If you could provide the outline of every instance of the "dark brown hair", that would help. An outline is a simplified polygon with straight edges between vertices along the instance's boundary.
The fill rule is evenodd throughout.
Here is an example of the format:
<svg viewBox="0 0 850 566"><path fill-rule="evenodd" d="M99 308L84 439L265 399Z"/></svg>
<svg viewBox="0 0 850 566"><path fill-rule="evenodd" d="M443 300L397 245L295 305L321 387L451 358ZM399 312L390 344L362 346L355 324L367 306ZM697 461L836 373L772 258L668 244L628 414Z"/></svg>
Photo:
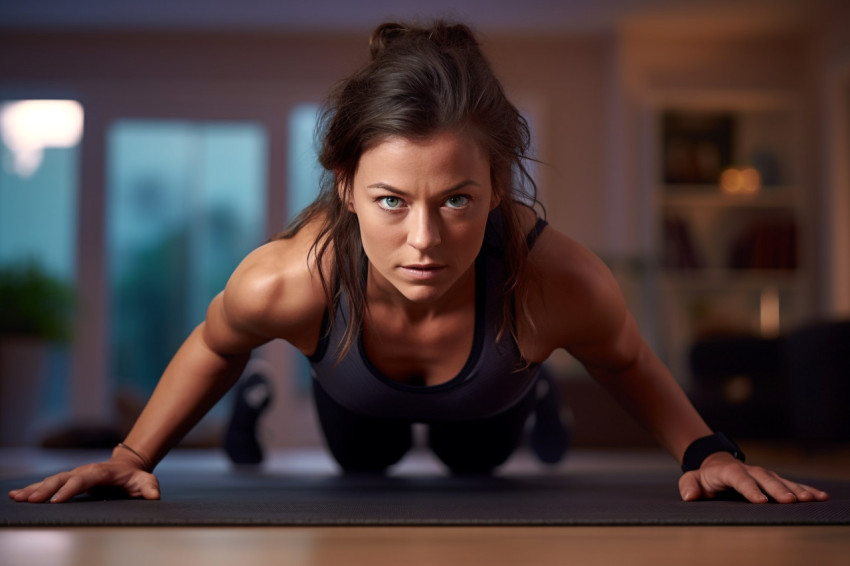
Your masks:
<svg viewBox="0 0 850 566"><path fill-rule="evenodd" d="M291 237L310 221L320 218L323 224L312 249L332 313L343 291L347 296L349 308L345 338L338 354L341 358L351 346L362 325L367 307L362 267L365 260L356 215L349 211L346 204L360 157L367 150L393 136L420 140L444 131L469 132L489 157L492 187L499 198L505 232L503 236L506 279L503 289L505 299L500 335L507 329L514 333L512 306L524 304L526 283L522 277L529 250L520 223L520 207L537 204L536 187L523 164L529 157L530 136L527 122L506 97L472 31L465 25L438 21L428 28L396 23L381 24L370 38L370 60L351 76L334 86L321 112L318 132L320 140L319 162L325 169L320 194L279 237Z"/></svg>

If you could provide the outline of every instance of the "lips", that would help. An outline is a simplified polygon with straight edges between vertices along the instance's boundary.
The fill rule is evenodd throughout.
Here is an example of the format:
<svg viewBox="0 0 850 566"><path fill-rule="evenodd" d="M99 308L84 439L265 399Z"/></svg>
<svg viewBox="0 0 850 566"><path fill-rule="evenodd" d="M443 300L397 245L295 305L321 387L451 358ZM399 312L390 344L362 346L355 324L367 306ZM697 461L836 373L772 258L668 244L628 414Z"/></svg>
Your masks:
<svg viewBox="0 0 850 566"><path fill-rule="evenodd" d="M436 264L412 264L401 266L401 270L413 278L423 280L429 279L437 276L441 272L446 269L446 265Z"/></svg>

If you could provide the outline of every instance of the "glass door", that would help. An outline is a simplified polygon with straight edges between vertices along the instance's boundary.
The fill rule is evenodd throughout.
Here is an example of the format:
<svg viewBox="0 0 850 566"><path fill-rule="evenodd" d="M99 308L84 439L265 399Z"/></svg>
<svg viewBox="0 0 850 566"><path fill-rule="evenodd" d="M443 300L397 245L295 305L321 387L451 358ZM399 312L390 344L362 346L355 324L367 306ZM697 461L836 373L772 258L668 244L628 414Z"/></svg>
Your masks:
<svg viewBox="0 0 850 566"><path fill-rule="evenodd" d="M69 377L69 348L76 283L76 248L80 145L83 133L84 108L77 100L28 99L0 101L0 298L0 445L37 443L48 428L67 417L66 402Z"/></svg>
<svg viewBox="0 0 850 566"><path fill-rule="evenodd" d="M228 277L244 256L266 239L267 132L262 125L247 121L209 121L146 119L123 119L113 122L107 131L106 158L106 238L110 331L110 376L115 393L140 403L148 398L169 360L194 327L203 320L209 301L224 288Z"/></svg>

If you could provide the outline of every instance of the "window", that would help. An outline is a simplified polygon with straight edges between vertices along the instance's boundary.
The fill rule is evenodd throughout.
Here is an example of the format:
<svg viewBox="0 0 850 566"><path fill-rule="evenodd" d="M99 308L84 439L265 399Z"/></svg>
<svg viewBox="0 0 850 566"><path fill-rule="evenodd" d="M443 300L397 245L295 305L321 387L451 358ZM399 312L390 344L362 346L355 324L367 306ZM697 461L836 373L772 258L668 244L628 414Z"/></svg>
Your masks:
<svg viewBox="0 0 850 566"><path fill-rule="evenodd" d="M305 103L295 107L290 114L288 136L290 149L288 167L289 172L287 200L287 221L294 219L300 211L313 202L318 194L320 186L321 168L318 160L315 134L319 108L316 103ZM311 377L309 360L299 355L295 360L296 367L293 372L296 377L300 393L306 395L309 390Z"/></svg>
<svg viewBox="0 0 850 566"><path fill-rule="evenodd" d="M18 100L0 102L0 160L0 270L34 269L72 291L76 280L77 199L79 170L79 149L83 131L84 109L76 100ZM4 390L0 412L3 416L0 428L0 443L30 443L35 441L43 428L66 417L66 400L68 388L69 356L67 344L50 343L35 360L41 370L29 367L26 381L2 375Z"/></svg>
<svg viewBox="0 0 850 566"><path fill-rule="evenodd" d="M318 162L315 133L319 108L317 104L307 103L295 107L290 115L289 130L289 145L290 149L289 162L288 220L292 220L296 215L313 201L318 194L321 174L321 167Z"/></svg>
<svg viewBox="0 0 850 566"><path fill-rule="evenodd" d="M267 133L261 125L244 122L205 122L174 120L119 120L108 131L107 196L107 250L111 304L111 378L118 393L128 393L146 399L181 343L204 318L209 301L220 291L241 259L266 238L265 218Z"/></svg>

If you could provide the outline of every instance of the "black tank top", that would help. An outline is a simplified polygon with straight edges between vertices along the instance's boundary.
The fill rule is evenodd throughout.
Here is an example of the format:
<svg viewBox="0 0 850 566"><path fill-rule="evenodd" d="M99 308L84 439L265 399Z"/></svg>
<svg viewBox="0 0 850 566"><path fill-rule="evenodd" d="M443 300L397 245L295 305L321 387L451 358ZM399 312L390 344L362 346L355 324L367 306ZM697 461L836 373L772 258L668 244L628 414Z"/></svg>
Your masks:
<svg viewBox="0 0 850 566"><path fill-rule="evenodd" d="M345 357L337 363L336 353L346 326L347 298L344 293L337 307L331 333L327 333L328 312L316 354L310 357L312 376L334 400L351 411L370 417L398 419L414 422L448 422L483 418L495 415L510 408L524 397L534 385L540 370L539 364L526 365L510 332L504 332L497 343L496 338L501 320L503 298L500 291L504 277L501 216L496 209L489 217L483 246L475 262L475 326L473 344L465 365L455 377L439 385L423 386L400 383L385 376L371 363L365 352L361 333ZM539 218L528 238L530 248L547 223Z"/></svg>

